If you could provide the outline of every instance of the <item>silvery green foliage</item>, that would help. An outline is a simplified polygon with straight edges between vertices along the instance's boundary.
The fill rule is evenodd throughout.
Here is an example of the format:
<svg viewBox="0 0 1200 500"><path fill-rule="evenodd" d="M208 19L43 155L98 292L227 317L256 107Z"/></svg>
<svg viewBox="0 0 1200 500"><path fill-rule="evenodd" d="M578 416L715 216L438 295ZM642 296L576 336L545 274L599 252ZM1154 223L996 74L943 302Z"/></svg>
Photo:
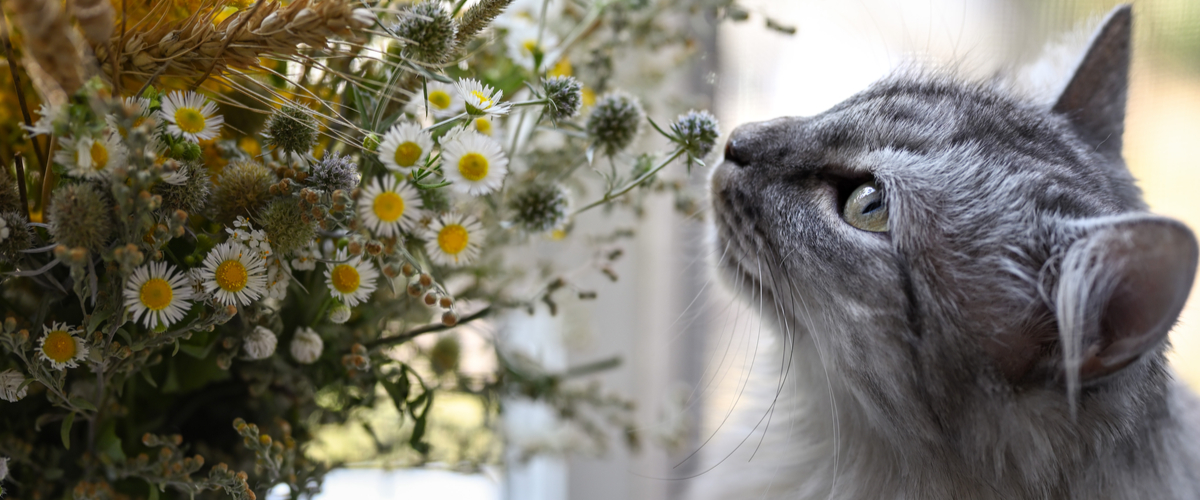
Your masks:
<svg viewBox="0 0 1200 500"><path fill-rule="evenodd" d="M404 53L413 58L426 63L439 63L448 58L455 46L456 26L440 0L426 0L410 6L401 12L398 22L392 26L392 31L406 42Z"/></svg>
<svg viewBox="0 0 1200 500"><path fill-rule="evenodd" d="M624 92L617 91L606 94L598 99L589 116L586 125L588 139L603 153L610 156L628 147L639 134L645 114L638 99Z"/></svg>
<svg viewBox="0 0 1200 500"><path fill-rule="evenodd" d="M863 499L933 498L1010 499L1200 499L1200 404L1188 389L1173 380L1165 358L1166 336L1186 300L1196 270L1197 244L1192 232L1178 221L1150 214L1122 158L1121 148L1129 57L1130 11L1126 5L1111 14L1065 90L1051 107L1028 103L991 84L963 83L944 76L898 76L881 82L820 115L743 125L732 133L724 163L713 172L711 187L721 274L781 333L790 370L781 384L779 374L752 375L748 392L760 396L729 424L749 423L733 439L743 439L768 410L774 413L771 429L789 429L764 439L752 462L734 456L691 486L700 498ZM868 232L850 224L856 214L841 213L848 194L868 181L880 185L890 219L886 232ZM708 443L722 453L734 447Z"/></svg>

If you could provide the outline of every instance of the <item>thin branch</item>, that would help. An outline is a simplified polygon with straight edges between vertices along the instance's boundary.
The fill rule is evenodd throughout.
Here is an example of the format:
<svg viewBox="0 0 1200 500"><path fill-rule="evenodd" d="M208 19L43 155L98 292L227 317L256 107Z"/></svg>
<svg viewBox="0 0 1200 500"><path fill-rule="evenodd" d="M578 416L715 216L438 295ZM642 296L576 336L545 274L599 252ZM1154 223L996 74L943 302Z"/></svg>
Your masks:
<svg viewBox="0 0 1200 500"><path fill-rule="evenodd" d="M17 154L14 159L16 168L17 182L22 209L26 222L30 222L30 217L28 209L28 203L25 173L23 165L23 159L21 155Z"/></svg>
<svg viewBox="0 0 1200 500"><path fill-rule="evenodd" d="M364 345L368 349L373 349L380 347L404 343L422 334L442 331L471 322L489 315L493 311L492 306L488 306L478 311L461 319L453 326L447 326L441 323L433 323L418 327L396 336L377 339Z"/></svg>
<svg viewBox="0 0 1200 500"><path fill-rule="evenodd" d="M2 23L0 23L0 37L2 37L5 53L12 77L16 95L18 99L24 121L27 127L32 128L33 124L26 100L25 99L15 60L13 55L11 41L9 35L7 18L5 16ZM35 135L32 140L34 151L40 163L43 167L48 166L46 157L49 153L40 148L40 142ZM23 183L24 179L19 180Z"/></svg>

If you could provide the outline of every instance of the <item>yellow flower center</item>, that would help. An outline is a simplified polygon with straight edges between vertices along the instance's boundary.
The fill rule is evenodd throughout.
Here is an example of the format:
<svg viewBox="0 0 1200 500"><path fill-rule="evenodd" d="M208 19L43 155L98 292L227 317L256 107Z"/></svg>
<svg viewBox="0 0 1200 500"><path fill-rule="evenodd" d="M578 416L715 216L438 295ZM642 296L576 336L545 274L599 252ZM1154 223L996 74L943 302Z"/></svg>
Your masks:
<svg viewBox="0 0 1200 500"><path fill-rule="evenodd" d="M149 309L153 311L161 311L171 304L173 297L173 290L166 280L159 278L153 278L146 281L140 289L139 298L142 304Z"/></svg>
<svg viewBox="0 0 1200 500"><path fill-rule="evenodd" d="M360 277L359 273L355 267L347 264L336 265L331 273L331 281L335 289L344 294L349 294L359 289Z"/></svg>
<svg viewBox="0 0 1200 500"><path fill-rule="evenodd" d="M533 54L537 48L537 43L535 39L530 39L523 42L523 47L528 53Z"/></svg>
<svg viewBox="0 0 1200 500"><path fill-rule="evenodd" d="M573 67L569 60L564 57L549 71L547 76L551 77L560 76L571 76L573 73Z"/></svg>
<svg viewBox="0 0 1200 500"><path fill-rule="evenodd" d="M447 92L439 90L428 92L428 100L431 105L439 109L444 110L448 108L451 104L451 97Z"/></svg>
<svg viewBox="0 0 1200 500"><path fill-rule="evenodd" d="M422 148L414 142L410 141L401 144L397 147L393 157L396 164L402 167L412 167L418 160L423 152Z"/></svg>
<svg viewBox="0 0 1200 500"><path fill-rule="evenodd" d="M478 103L477 108L485 110L491 107L492 103L489 95L477 90L472 90L471 94L478 99Z"/></svg>
<svg viewBox="0 0 1200 500"><path fill-rule="evenodd" d="M204 115L198 110L193 108L182 107L177 109L174 116L177 127L184 132L193 134L201 132L205 129L206 119Z"/></svg>
<svg viewBox="0 0 1200 500"><path fill-rule="evenodd" d="M452 224L444 226L439 232L437 239L440 249L444 252L450 255L457 255L467 248L469 240L469 233L464 227L458 224Z"/></svg>
<svg viewBox="0 0 1200 500"><path fill-rule="evenodd" d="M489 167L488 159L482 155L477 153L467 153L461 157L458 163L458 167L459 171L464 178L470 181L475 182L482 180L487 176Z"/></svg>
<svg viewBox="0 0 1200 500"><path fill-rule="evenodd" d="M75 357L77 353L77 347L76 340L69 332L62 330L55 330L48 333L42 345L42 350L45 356L51 360L58 363L64 363L69 361Z"/></svg>
<svg viewBox="0 0 1200 500"><path fill-rule="evenodd" d="M479 117L474 120L474 125L477 131L482 134L489 136L491 136L493 128L491 121L484 117Z"/></svg>
<svg viewBox="0 0 1200 500"><path fill-rule="evenodd" d="M373 213L382 221L391 223L399 220L405 210L405 203L402 197L396 193L391 191L381 193L374 198L372 206Z"/></svg>
<svg viewBox="0 0 1200 500"><path fill-rule="evenodd" d="M248 274L244 265L238 260L227 260L219 264L214 274L216 282L221 289L231 292L237 292L243 289L247 285L248 279Z"/></svg>
<svg viewBox="0 0 1200 500"><path fill-rule="evenodd" d="M93 168L96 170L101 170L107 166L109 157L109 153L105 145L101 142L93 142L90 149L90 152L93 164Z"/></svg>

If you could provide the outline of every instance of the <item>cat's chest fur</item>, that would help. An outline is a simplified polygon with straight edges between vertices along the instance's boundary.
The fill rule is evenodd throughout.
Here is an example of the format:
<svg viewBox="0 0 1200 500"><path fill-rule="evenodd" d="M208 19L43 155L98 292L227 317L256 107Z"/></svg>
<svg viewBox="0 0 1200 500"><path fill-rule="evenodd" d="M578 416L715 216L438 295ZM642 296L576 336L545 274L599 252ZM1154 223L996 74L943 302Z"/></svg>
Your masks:
<svg viewBox="0 0 1200 500"><path fill-rule="evenodd" d="M1174 378L1166 363L1167 336L1190 292L1200 251L1192 232L1177 221L1149 214L1121 156L1131 19L1128 6L1110 14L1053 107L1030 104L994 85L961 83L945 77L897 77L880 83L819 115L745 125L734 131L711 181L717 264L726 281L774 327L776 342L755 361L735 410L703 452L716 467L695 479L691 489L696 499L1200 499L1200 403Z"/></svg>

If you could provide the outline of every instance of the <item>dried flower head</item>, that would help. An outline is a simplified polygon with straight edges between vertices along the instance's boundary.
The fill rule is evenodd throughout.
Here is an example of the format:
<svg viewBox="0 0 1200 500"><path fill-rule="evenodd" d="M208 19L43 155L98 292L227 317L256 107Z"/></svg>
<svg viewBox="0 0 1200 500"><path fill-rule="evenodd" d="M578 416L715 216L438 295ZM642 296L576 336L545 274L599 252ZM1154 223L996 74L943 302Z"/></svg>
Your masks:
<svg viewBox="0 0 1200 500"><path fill-rule="evenodd" d="M318 130L319 125L312 112L309 108L299 105L285 105L273 112L266 124L263 136L265 144L291 154L304 155L311 151L315 145L319 135Z"/></svg>
<svg viewBox="0 0 1200 500"><path fill-rule="evenodd" d="M103 248L109 239L112 227L111 214L108 204L97 189L90 184L73 184L58 188L52 196L48 213L50 232L57 242L72 248L82 248L92 251L98 251Z"/></svg>
<svg viewBox="0 0 1200 500"><path fill-rule="evenodd" d="M625 92L615 91L604 95L597 102L587 120L586 129L588 139L605 154L610 156L628 147L640 133L645 114L638 100Z"/></svg>
<svg viewBox="0 0 1200 500"><path fill-rule="evenodd" d="M14 369L10 369L0 373L0 399L10 402L14 402L18 401L26 396L27 387L22 387L26 379L22 373ZM4 478L5 474L0 471L0 481ZM0 459L1 463L7 459Z"/></svg>
<svg viewBox="0 0 1200 500"><path fill-rule="evenodd" d="M392 31L406 42L403 50L405 55L422 62L431 63L439 63L448 59L452 54L454 48L457 29L449 14L439 0L426 0L409 6L400 13L398 22L392 26Z"/></svg>
<svg viewBox="0 0 1200 500"><path fill-rule="evenodd" d="M679 116L676 122L671 125L671 130L674 136L673 141L683 148L691 158L703 158L711 152L720 133L717 119L706 110L700 111L693 110Z"/></svg>
<svg viewBox="0 0 1200 500"><path fill-rule="evenodd" d="M274 251L279 255L286 255L306 247L316 238L316 222L310 220L306 222L302 216L303 211L299 205L299 199L291 196L276 198L270 202L262 212L257 220L260 226L264 229Z"/></svg>
<svg viewBox="0 0 1200 500"><path fill-rule="evenodd" d="M264 359L272 355L276 348L277 342L277 338L274 332L267 328L262 326L257 326L244 338L242 348L248 358L254 360L259 360Z"/></svg>
<svg viewBox="0 0 1200 500"><path fill-rule="evenodd" d="M324 347L323 340L312 328L306 327L297 328L290 345L290 351L293 358L298 362L302 364L310 364L319 359Z"/></svg>
<svg viewBox="0 0 1200 500"><path fill-rule="evenodd" d="M543 90L548 101L546 105L546 116L555 122L570 119L577 115L582 105L582 84L574 78L569 76L556 76L544 81Z"/></svg>
<svg viewBox="0 0 1200 500"><path fill-rule="evenodd" d="M350 307L343 304L337 304L330 310L329 315L330 321L336 324L344 324L350 319L352 311Z"/></svg>
<svg viewBox="0 0 1200 500"><path fill-rule="evenodd" d="M162 197L162 207L165 211L172 212L176 210L182 210L190 214L203 214L207 208L213 187L207 168L201 163L197 162L183 165L178 170L170 175L173 180L182 178L182 182L178 184L165 180L155 186L155 193Z"/></svg>
<svg viewBox="0 0 1200 500"><path fill-rule="evenodd" d="M255 217L265 206L270 198L270 187L275 181L274 173L260 163L249 161L237 161L227 166L218 180L213 199L217 220L229 225L239 216Z"/></svg>
<svg viewBox="0 0 1200 500"><path fill-rule="evenodd" d="M561 185L553 184L531 184L515 195L509 202L509 207L513 213L513 220L527 231L536 233L548 231L562 226L566 221L569 211L569 201L568 192Z"/></svg>
<svg viewBox="0 0 1200 500"><path fill-rule="evenodd" d="M327 193L332 193L339 190L350 191L357 187L359 182L357 165L351 161L351 157L347 155L340 155L335 152L328 152L322 160L312 165L310 174L305 181L311 187Z"/></svg>

